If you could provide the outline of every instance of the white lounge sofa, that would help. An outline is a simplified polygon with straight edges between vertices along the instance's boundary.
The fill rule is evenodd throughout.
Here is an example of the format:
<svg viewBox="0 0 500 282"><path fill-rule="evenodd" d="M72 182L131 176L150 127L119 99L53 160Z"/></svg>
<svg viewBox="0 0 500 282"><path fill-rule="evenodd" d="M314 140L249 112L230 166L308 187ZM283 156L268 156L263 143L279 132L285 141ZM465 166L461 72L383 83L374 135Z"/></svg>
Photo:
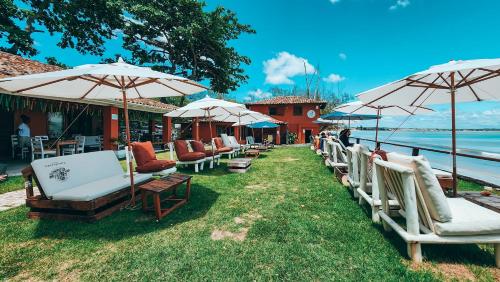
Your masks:
<svg viewBox="0 0 500 282"><path fill-rule="evenodd" d="M127 203L130 196L130 177L123 170L113 151L100 151L88 153L69 155L46 159L34 160L29 167L23 170L23 175L26 179L27 199L27 206L33 208L28 215L33 218L78 219L92 221L109 214L120 206ZM134 184L146 182L152 178L152 174L134 174ZM34 196L33 191L32 180L35 180L40 191L41 196Z"/></svg>
<svg viewBox="0 0 500 282"><path fill-rule="evenodd" d="M233 156L235 157L239 155L240 151L240 145L236 140L234 137L235 136L229 136L226 134L221 134L221 138L223 142L224 146L229 147L233 149ZM232 142L230 137L232 137L234 138L234 142L233 140Z"/></svg>
<svg viewBox="0 0 500 282"><path fill-rule="evenodd" d="M406 242L409 257L416 262L422 262L421 244L465 244L482 243L494 245L496 266L500 268L500 214L470 202L462 198L446 198L428 161L421 156L412 157L411 165L407 166L378 159L374 160L374 167L381 199L382 209L379 214L386 231L393 230ZM404 225L397 222L391 217L389 207L389 195L394 195L401 206L400 213L406 220Z"/></svg>

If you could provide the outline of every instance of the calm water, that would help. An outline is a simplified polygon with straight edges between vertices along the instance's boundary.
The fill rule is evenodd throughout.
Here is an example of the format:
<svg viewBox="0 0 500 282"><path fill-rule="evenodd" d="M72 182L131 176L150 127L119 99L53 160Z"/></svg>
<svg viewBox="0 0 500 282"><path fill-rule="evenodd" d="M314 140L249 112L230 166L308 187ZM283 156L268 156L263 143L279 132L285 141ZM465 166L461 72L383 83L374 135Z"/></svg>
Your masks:
<svg viewBox="0 0 500 282"><path fill-rule="evenodd" d="M397 132L390 136L392 132L384 131L379 132L379 140L395 143L414 146L447 150L451 151L451 132L405 131ZM468 154L492 157L500 159L500 131L493 131L491 132L457 132L457 151ZM457 161L458 173L464 175L499 185L500 185L500 162L496 162L466 158L462 157L457 157ZM449 155L425 151L419 152L427 157L431 162L434 167L450 171L451 169L451 156ZM352 137L358 137L370 139L374 139L375 135L375 131L352 131ZM395 151L407 154L411 154L411 149L387 145L382 145L382 148L388 151ZM361 143L367 145L373 149L375 143L363 141Z"/></svg>

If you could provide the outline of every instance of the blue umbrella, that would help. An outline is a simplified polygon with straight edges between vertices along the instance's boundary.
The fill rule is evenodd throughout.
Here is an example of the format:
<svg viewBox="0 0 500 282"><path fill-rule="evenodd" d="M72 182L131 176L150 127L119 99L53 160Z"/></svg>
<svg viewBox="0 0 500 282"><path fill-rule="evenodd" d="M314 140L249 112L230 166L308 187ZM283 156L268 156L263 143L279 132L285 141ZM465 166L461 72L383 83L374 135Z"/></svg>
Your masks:
<svg viewBox="0 0 500 282"><path fill-rule="evenodd" d="M264 140L263 141L264 135L264 128L276 128L280 126L276 124L268 121L261 121L263 122L258 122L247 125L247 127L252 128L252 135L254 135L253 133L253 129L258 129L259 127L262 131L262 143Z"/></svg>
<svg viewBox="0 0 500 282"><path fill-rule="evenodd" d="M321 119L332 120L367 120L378 119L377 115L356 114L345 113L343 112L334 111L334 112L323 115L320 117Z"/></svg>
<svg viewBox="0 0 500 282"><path fill-rule="evenodd" d="M263 122L258 122L247 125L247 127L252 128L277 128L279 125L276 124L268 121L261 121Z"/></svg>

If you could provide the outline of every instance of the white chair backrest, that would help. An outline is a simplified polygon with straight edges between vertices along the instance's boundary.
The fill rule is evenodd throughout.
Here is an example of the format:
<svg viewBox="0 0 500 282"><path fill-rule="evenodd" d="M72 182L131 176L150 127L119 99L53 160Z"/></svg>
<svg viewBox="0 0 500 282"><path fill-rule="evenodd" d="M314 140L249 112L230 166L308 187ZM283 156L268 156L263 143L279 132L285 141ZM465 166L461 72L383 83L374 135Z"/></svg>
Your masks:
<svg viewBox="0 0 500 282"><path fill-rule="evenodd" d="M407 231L411 234L419 234L420 226L421 223L427 230L434 232L434 226L428 209L416 180L414 170L408 167L395 163L384 161L381 159L375 159L373 164L376 175L380 197L384 211L388 210L390 195L393 195L397 200L405 216L407 224Z"/></svg>
<svg viewBox="0 0 500 282"><path fill-rule="evenodd" d="M43 154L44 149L43 144L43 143L42 139L36 137L32 137L31 139L30 137L31 144L31 148L33 152L38 151L36 152L41 152Z"/></svg>
<svg viewBox="0 0 500 282"><path fill-rule="evenodd" d="M247 136L246 139L247 144L251 145L254 144L255 144L255 140L254 140L253 136Z"/></svg>
<svg viewBox="0 0 500 282"><path fill-rule="evenodd" d="M14 147L18 145L19 145L19 139L17 135L11 135L11 143L12 147Z"/></svg>
<svg viewBox="0 0 500 282"><path fill-rule="evenodd" d="M333 154L333 159L335 163L347 163L347 158L345 155L344 151L343 151L340 143L338 142L332 142L334 147Z"/></svg>
<svg viewBox="0 0 500 282"><path fill-rule="evenodd" d="M360 179L360 173L359 175L360 169L360 162L359 147L350 147L346 149L347 155L348 175L348 177L353 181L359 183Z"/></svg>
<svg viewBox="0 0 500 282"><path fill-rule="evenodd" d="M230 142L232 146L238 146L240 145L236 138L234 137L236 136L228 136Z"/></svg>
<svg viewBox="0 0 500 282"><path fill-rule="evenodd" d="M77 141L77 150L79 150L83 151L84 149L86 137L84 136L75 136L75 140Z"/></svg>
<svg viewBox="0 0 500 282"><path fill-rule="evenodd" d="M231 147L233 147L231 143L230 139L229 139L227 134L221 134L221 138L223 142L224 146Z"/></svg>
<svg viewBox="0 0 500 282"><path fill-rule="evenodd" d="M49 139L49 137L44 135L45 136L35 136L35 138L36 138L43 141L48 141Z"/></svg>

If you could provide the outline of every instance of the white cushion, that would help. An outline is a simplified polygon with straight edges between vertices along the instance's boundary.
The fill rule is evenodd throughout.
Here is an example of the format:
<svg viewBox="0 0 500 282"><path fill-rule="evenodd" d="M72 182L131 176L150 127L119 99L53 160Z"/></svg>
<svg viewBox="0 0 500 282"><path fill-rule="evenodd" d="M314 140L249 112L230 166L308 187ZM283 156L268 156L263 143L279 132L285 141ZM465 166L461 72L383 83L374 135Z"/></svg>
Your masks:
<svg viewBox="0 0 500 282"><path fill-rule="evenodd" d="M82 185L56 193L51 197L55 200L87 201L93 200L100 197L107 195L125 188L130 186L130 177L122 173L122 174L98 180L92 182L88 182ZM151 178L153 174L134 174L134 183L140 183L145 181Z"/></svg>
<svg viewBox="0 0 500 282"><path fill-rule="evenodd" d="M448 198L447 200L451 210L452 216L452 221L444 223L438 222L434 222L435 231L439 235L447 236L473 235L500 234L500 214L473 203L462 198Z"/></svg>
<svg viewBox="0 0 500 282"><path fill-rule="evenodd" d="M111 177L124 174L123 170L113 151L101 151L95 152L62 156L53 158L39 159L32 162L31 165L45 194L49 198L58 193L84 184Z"/></svg>
<svg viewBox="0 0 500 282"><path fill-rule="evenodd" d="M423 197L428 209L430 216L435 220L442 222L448 222L452 220L452 214L446 198L437 178L432 169L428 161L422 158L415 157L412 163L415 170L415 175Z"/></svg>

